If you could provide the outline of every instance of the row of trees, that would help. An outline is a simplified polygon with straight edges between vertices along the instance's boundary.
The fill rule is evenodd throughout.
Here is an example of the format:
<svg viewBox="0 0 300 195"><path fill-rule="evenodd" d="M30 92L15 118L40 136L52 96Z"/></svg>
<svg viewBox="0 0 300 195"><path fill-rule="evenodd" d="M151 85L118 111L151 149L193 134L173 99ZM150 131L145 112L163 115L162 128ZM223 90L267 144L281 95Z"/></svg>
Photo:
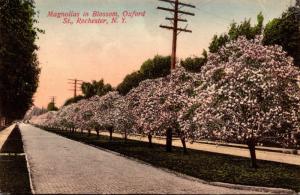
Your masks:
<svg viewBox="0 0 300 195"><path fill-rule="evenodd" d="M37 33L42 31L34 26L37 22L34 4L33 0L8 0L4 1L0 1L0 89L1 93L0 98L0 120L3 116L8 123L16 119L22 119L27 110L32 106L32 98L38 86L38 81L40 70L38 63L36 52L38 48L35 42L37 38Z"/></svg>
<svg viewBox="0 0 300 195"><path fill-rule="evenodd" d="M148 136L150 144L153 135L167 135L167 151L171 151L172 141L172 135L175 134L181 138L184 148L186 140L191 142L202 139L215 140L243 143L249 146L253 167L257 167L255 152L256 144L266 139L286 147L296 147L296 135L300 130L300 118L298 110L300 109L300 91L298 78L300 74L299 68L294 66L292 58L288 56L281 46L267 46L263 45L261 36L249 41L246 37L239 37L236 41L231 41L217 52L209 55L206 63L199 73L190 72L181 67L173 71L169 75L155 79L146 79L124 96L116 92L110 92L102 97L96 96L62 108L57 112L53 112L34 118L31 122L36 124L69 129L73 131L77 129L95 130L99 134L100 129L106 129L112 134L113 130L119 131L124 134L126 138L129 133L136 133Z"/></svg>

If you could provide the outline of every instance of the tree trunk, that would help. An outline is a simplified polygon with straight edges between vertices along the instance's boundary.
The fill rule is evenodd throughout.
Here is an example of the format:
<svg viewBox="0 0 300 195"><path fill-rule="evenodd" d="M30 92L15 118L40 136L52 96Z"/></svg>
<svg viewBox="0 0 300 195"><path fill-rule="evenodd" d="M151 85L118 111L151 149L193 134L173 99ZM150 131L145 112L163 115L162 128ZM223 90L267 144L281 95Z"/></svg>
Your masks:
<svg viewBox="0 0 300 195"><path fill-rule="evenodd" d="M110 128L108 129L110 134L110 141L112 141L113 137L112 139L113 129L112 127L108 127Z"/></svg>
<svg viewBox="0 0 300 195"><path fill-rule="evenodd" d="M100 136L99 134L99 130L96 130L97 136L98 139Z"/></svg>
<svg viewBox="0 0 300 195"><path fill-rule="evenodd" d="M256 169L258 168L256 156L255 140L253 139L252 139L248 141L248 147L250 152L251 160L251 167Z"/></svg>
<svg viewBox="0 0 300 195"><path fill-rule="evenodd" d="M125 130L125 134L124 137L126 143L127 141L127 130Z"/></svg>
<svg viewBox="0 0 300 195"><path fill-rule="evenodd" d="M91 130L89 128L88 133L88 137L92 136L91 135Z"/></svg>
<svg viewBox="0 0 300 195"><path fill-rule="evenodd" d="M183 146L183 150L184 154L187 154L187 150L186 146L185 137L181 137L181 141Z"/></svg>
<svg viewBox="0 0 300 195"><path fill-rule="evenodd" d="M9 126L11 123L11 119L9 118L4 118L4 122L5 126Z"/></svg>
<svg viewBox="0 0 300 195"><path fill-rule="evenodd" d="M148 134L149 146L151 148L153 148L152 139L152 135L150 134Z"/></svg>
<svg viewBox="0 0 300 195"><path fill-rule="evenodd" d="M168 128L166 134L166 151L168 152L172 152L172 129L170 128Z"/></svg>

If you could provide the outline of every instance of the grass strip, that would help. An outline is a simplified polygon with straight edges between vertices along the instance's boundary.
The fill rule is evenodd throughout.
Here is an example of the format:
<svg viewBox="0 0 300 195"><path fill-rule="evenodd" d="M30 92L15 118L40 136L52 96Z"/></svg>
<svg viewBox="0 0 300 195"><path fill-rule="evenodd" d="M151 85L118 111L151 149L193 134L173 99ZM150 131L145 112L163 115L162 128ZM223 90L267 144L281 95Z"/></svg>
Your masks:
<svg viewBox="0 0 300 195"><path fill-rule="evenodd" d="M29 193L31 192L29 179L28 172L26 164L26 160L25 156L0 156L0 192L9 193Z"/></svg>
<svg viewBox="0 0 300 195"><path fill-rule="evenodd" d="M31 193L29 175L27 168L26 156L17 154L24 153L22 138L19 128L14 128L4 144L0 152L6 155L0 155L0 192L5 193Z"/></svg>
<svg viewBox="0 0 300 195"><path fill-rule="evenodd" d="M15 127L12 131L3 145L0 151L0 153L24 153L22 138L20 131L18 127Z"/></svg>

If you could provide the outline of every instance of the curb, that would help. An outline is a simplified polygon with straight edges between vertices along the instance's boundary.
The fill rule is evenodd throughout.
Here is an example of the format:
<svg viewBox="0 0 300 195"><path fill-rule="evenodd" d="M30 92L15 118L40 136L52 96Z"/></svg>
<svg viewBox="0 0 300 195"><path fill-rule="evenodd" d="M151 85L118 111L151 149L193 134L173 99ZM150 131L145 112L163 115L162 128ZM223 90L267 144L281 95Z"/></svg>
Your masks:
<svg viewBox="0 0 300 195"><path fill-rule="evenodd" d="M248 190L265 193L282 194L298 194L294 191L289 189L277 188L260 187L256 186L250 186L237 184L233 184L218 182L212 182L208 184L221 187L231 188L232 189L244 190Z"/></svg>
<svg viewBox="0 0 300 195"><path fill-rule="evenodd" d="M0 156L25 156L25 153L0 153Z"/></svg>
<svg viewBox="0 0 300 195"><path fill-rule="evenodd" d="M33 185L32 179L32 175L30 169L30 167L27 155L25 153L25 156L27 167L29 179L31 192L33 194L35 194L35 191Z"/></svg>
<svg viewBox="0 0 300 195"><path fill-rule="evenodd" d="M35 191L33 186L32 175L30 168L28 157L25 151L25 144L23 140L23 133L22 135L21 130L20 128L20 133L21 133L23 146L24 154L26 161L26 163L28 174L30 186L31 194L35 194Z"/></svg>
<svg viewBox="0 0 300 195"><path fill-rule="evenodd" d="M149 163L140 160L133 157L127 156L123 154L104 148L83 142L84 141L78 141L65 136L61 135L57 133L45 130L46 131L60 136L67 139L98 149L115 155L120 156L151 167L157 168L168 173L170 173L179 177L190 180L191 181L196 181L201 183L219 187L223 187L232 189L241 190L245 190L259 192L263 193L284 194L298 194L294 191L289 189L277 188L273 188L254 186L250 186L237 184L233 184L220 182L210 182L197 178L166 168L155 166Z"/></svg>

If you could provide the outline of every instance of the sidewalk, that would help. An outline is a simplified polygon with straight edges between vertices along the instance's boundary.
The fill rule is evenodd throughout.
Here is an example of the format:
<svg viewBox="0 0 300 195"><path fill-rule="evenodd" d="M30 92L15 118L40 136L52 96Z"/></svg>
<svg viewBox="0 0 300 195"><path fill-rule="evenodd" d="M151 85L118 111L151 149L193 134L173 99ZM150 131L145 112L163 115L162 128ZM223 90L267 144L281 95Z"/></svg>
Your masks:
<svg viewBox="0 0 300 195"><path fill-rule="evenodd" d="M209 143L202 143L196 142L192 144L186 143L187 148L198 150L211 152L231 155L236 156L246 157L250 158L249 150L247 148L233 147L222 145L216 145ZM261 150L257 149L256 152L257 155L257 159L277 162L295 165L299 165L300 167L300 155L289 154L271 151ZM129 134L128 139L136 140L146 142L148 142L148 138L146 137L139 136L135 135L130 135ZM165 139L161 138L157 138L153 137L152 139L152 143L165 144ZM174 138L173 142L173 146L182 147L182 144L180 140ZM120 138L124 137L122 135L118 133L114 133L113 136L116 137ZM101 132L100 134L102 135L109 136L109 132Z"/></svg>
<svg viewBox="0 0 300 195"><path fill-rule="evenodd" d="M14 124L1 131L0 132L0 151L2 147L5 142L13 129L15 126Z"/></svg>

